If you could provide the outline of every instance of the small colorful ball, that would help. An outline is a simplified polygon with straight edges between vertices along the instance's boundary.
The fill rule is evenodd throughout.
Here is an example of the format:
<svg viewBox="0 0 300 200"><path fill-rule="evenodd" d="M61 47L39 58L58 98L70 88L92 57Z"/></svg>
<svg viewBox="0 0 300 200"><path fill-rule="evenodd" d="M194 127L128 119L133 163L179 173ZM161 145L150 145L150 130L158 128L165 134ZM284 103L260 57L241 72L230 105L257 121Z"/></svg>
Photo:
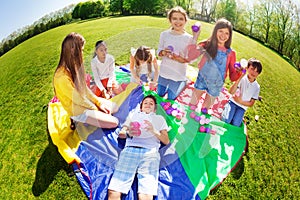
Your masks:
<svg viewBox="0 0 300 200"><path fill-rule="evenodd" d="M191 105L190 108L192 110L196 110L197 106L193 105Z"/></svg>
<svg viewBox="0 0 300 200"><path fill-rule="evenodd" d="M183 124L187 124L188 120L186 117L182 117L181 122Z"/></svg>
<svg viewBox="0 0 300 200"><path fill-rule="evenodd" d="M206 128L203 126L202 125L199 129L200 132L205 132Z"/></svg>
<svg viewBox="0 0 300 200"><path fill-rule="evenodd" d="M194 119L196 115L195 112L191 112L190 114L190 118Z"/></svg>
<svg viewBox="0 0 300 200"><path fill-rule="evenodd" d="M174 51L174 47L170 45L167 47L172 53Z"/></svg>
<svg viewBox="0 0 300 200"><path fill-rule="evenodd" d="M182 116L181 114L177 114L176 117L176 119L181 120Z"/></svg>
<svg viewBox="0 0 300 200"><path fill-rule="evenodd" d="M202 118L199 122L201 125L204 125L206 121L206 120Z"/></svg>
<svg viewBox="0 0 300 200"><path fill-rule="evenodd" d="M201 117L197 115L194 117L195 121L199 122L201 119Z"/></svg>
<svg viewBox="0 0 300 200"><path fill-rule="evenodd" d="M131 126L135 128L140 128L140 123L136 121L135 122L131 122Z"/></svg>
<svg viewBox="0 0 300 200"><path fill-rule="evenodd" d="M168 108L171 107L167 104L166 104L163 106L164 110L170 109Z"/></svg>
<svg viewBox="0 0 300 200"><path fill-rule="evenodd" d="M166 112L168 115L171 115L173 110L171 107L167 109Z"/></svg>
<svg viewBox="0 0 300 200"><path fill-rule="evenodd" d="M209 124L210 120L211 119L206 118L205 120L205 124Z"/></svg>
<svg viewBox="0 0 300 200"><path fill-rule="evenodd" d="M207 108L202 108L201 111L203 114L207 114L208 112Z"/></svg>
<svg viewBox="0 0 300 200"><path fill-rule="evenodd" d="M211 129L208 127L206 127L205 130L206 133L210 133Z"/></svg>
<svg viewBox="0 0 300 200"><path fill-rule="evenodd" d="M173 117L174 115L174 117L177 116L178 112L178 111L174 109L171 113Z"/></svg>

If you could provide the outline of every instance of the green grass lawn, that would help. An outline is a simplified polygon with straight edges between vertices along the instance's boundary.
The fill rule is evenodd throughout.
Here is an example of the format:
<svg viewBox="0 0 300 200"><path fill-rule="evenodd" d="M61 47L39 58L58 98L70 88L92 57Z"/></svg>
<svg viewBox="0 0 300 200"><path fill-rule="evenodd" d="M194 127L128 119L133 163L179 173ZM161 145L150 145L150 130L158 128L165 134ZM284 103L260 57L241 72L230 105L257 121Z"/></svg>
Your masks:
<svg viewBox="0 0 300 200"><path fill-rule="evenodd" d="M56 28L36 36L19 45L0 58L0 149L0 199L54 199L86 199L75 177L70 175L71 169L58 153L56 148L52 143L47 131L47 115L45 107L53 95L52 82L53 74L58 62L62 40L69 32L77 32L83 35L87 42L84 50L85 64L88 72L90 69L90 61L92 57L95 42L100 39L107 41L109 53L113 54L118 64L129 63L130 47L137 47L143 44L157 49L160 32L168 28L169 24L165 18L142 16L126 17L106 18L87 21L82 21ZM274 52L245 36L234 33L232 47L237 51L237 59L255 57L263 63L263 71L258 80L261 86L262 102L258 102L247 111L246 115L249 119L248 131L249 139L249 150L237 167L225 180L222 184L212 192L208 199L300 199L300 175L299 171L300 161L298 155L300 148L300 105L300 73ZM202 31L199 40L207 38L210 34L213 26L202 22ZM254 119L255 114L260 116L258 123ZM187 30L189 31L192 22L188 23Z"/></svg>

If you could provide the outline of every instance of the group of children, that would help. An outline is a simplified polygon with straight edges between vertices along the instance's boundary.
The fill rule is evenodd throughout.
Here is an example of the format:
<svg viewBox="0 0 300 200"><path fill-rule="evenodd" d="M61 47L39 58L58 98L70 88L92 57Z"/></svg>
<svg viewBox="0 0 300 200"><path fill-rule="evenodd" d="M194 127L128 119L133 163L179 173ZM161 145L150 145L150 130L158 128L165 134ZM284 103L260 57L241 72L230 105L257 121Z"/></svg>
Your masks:
<svg viewBox="0 0 300 200"><path fill-rule="evenodd" d="M131 49L130 61L131 81L136 83L147 82L154 88L159 96L174 100L186 86L186 73L188 64L200 58L198 65L199 70L190 101L190 106L198 107L200 97L205 94L202 111L206 111L213 105L215 98L219 96L224 84L225 79L229 73L230 80L234 82L229 91L233 96L225 107L222 119L226 122L240 127L246 109L253 105L259 94L260 87L256 79L263 69L259 60L253 58L249 59L246 73L235 67L236 57L235 51L231 49L233 27L229 21L223 18L217 21L210 38L196 44L201 31L201 26L197 31L193 31L193 35L186 32L185 28L188 18L186 11L180 7L174 7L168 13L168 17L171 27L160 34L159 44L157 54L162 60L159 68L154 50L142 45L137 49ZM119 124L119 120L111 114L118 112L118 107L108 99L122 92L122 88L117 84L114 73L115 63L114 57L107 53L107 47L104 41L98 41L95 46L95 53L91 63L91 67L97 88L94 94L85 84L85 73L82 52L85 41L83 37L76 33L71 33L64 39L59 63L55 73L53 81L55 93L65 109L74 121L86 123L103 128L116 128ZM128 193L136 173L138 178L138 191L140 199L152 199L157 193L159 161L160 159L158 151L161 142L165 144L169 144L168 127L164 118L155 114L156 108L156 98L150 95L145 97L141 102L139 110L128 117L119 134L119 138L126 138L126 144L121 153L109 186L109 199L120 199L122 193Z"/></svg>

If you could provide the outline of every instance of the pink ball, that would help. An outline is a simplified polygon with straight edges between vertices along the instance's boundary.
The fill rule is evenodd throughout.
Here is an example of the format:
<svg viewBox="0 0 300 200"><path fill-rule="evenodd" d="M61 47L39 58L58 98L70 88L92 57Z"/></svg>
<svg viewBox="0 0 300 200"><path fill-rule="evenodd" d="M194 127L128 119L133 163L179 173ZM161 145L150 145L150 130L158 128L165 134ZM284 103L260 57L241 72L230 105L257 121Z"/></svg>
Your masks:
<svg viewBox="0 0 300 200"><path fill-rule="evenodd" d="M181 114L177 114L176 117L176 119L181 120L182 116Z"/></svg>
<svg viewBox="0 0 300 200"><path fill-rule="evenodd" d="M206 128L203 126L202 125L199 129L200 132L205 132Z"/></svg>
<svg viewBox="0 0 300 200"><path fill-rule="evenodd" d="M141 134L141 130L139 129L137 129L134 135L136 136L140 136Z"/></svg>
<svg viewBox="0 0 300 200"><path fill-rule="evenodd" d="M191 118L195 118L196 114L193 112L191 112L190 115Z"/></svg>
<svg viewBox="0 0 300 200"><path fill-rule="evenodd" d="M136 121L135 122L131 122L131 126L134 128L138 128L136 129L140 128L140 123Z"/></svg>
<svg viewBox="0 0 300 200"><path fill-rule="evenodd" d="M192 105L190 107L191 110L195 110L197 107L198 106Z"/></svg>

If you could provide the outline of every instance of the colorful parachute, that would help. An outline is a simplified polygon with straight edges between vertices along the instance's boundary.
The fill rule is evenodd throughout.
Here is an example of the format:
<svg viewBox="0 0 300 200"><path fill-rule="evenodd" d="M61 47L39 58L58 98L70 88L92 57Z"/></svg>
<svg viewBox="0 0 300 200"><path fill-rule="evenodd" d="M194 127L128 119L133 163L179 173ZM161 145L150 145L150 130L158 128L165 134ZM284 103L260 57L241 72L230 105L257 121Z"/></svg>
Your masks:
<svg viewBox="0 0 300 200"><path fill-rule="evenodd" d="M190 98L192 84L189 84L179 97L174 101L167 101L157 95L146 87L130 83L124 92L112 98L113 101L120 105L120 110L114 115L120 119L120 126L124 123L126 117L131 110L136 108L144 96L150 93L157 97L158 103L157 113L163 115L167 121L168 125L172 128L169 132L171 143L166 146L162 146L159 151L161 155L160 171L159 176L159 187L158 194L154 199L205 199L211 190L220 184L237 164L243 155L247 146L246 126L237 127L224 123L219 119L225 103L228 101L229 96L225 89L219 97L218 97L213 107L213 113L210 115L204 115L197 111L191 110L187 104ZM74 131L70 127L70 117L62 107L60 102L54 99L49 103L48 112L48 126L50 135L54 144L58 147L58 151L67 162L72 165L77 178L83 190L89 199L107 199L107 188L120 152L124 146L125 140L117 138L121 126L114 129L102 129L79 123ZM130 191L127 195L122 196L122 199L130 200L137 199L137 181L135 180ZM167 102L183 112L184 116L178 118L164 107ZM129 82L129 77L128 73L118 69L117 74L117 79L121 82ZM201 126L207 128L200 131ZM207 121L200 122L201 119L206 119ZM209 131L205 131L208 127Z"/></svg>

